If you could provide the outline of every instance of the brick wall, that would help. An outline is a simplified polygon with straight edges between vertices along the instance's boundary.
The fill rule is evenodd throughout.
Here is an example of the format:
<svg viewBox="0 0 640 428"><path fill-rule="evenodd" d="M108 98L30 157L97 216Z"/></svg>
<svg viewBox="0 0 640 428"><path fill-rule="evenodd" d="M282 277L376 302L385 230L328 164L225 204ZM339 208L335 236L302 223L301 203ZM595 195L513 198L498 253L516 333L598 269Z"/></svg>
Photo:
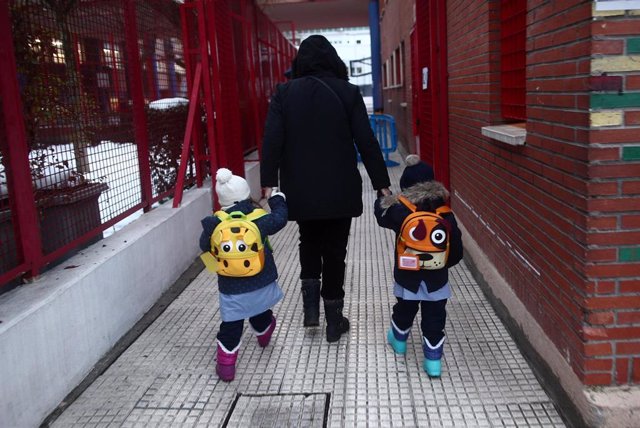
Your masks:
<svg viewBox="0 0 640 428"><path fill-rule="evenodd" d="M539 323L580 378L587 383L597 383L586 367L589 352L583 331L583 309L586 292L585 262L587 246L589 133L590 2L578 1L551 2L529 0L527 17L527 137L525 146L513 147L482 136L480 127L501 123L499 92L499 2L470 1L451 1L447 3L448 26L451 177L454 210L534 318Z"/></svg>
<svg viewBox="0 0 640 428"><path fill-rule="evenodd" d="M640 12L594 12L594 2L579 0L557 2L527 0L527 102L526 145L513 146L482 136L482 126L503 124L500 109L500 1L448 0L447 7L450 172L453 208L460 220L585 385L611 385L640 384L640 30ZM384 28L396 28L391 34L383 33L383 60L405 35L405 47L409 46L409 23L399 11L410 2L390 1L385 5Z"/></svg>
<svg viewBox="0 0 640 428"><path fill-rule="evenodd" d="M410 34L414 21L414 7L412 1L397 1L380 2L381 28L381 60L383 64L389 58L392 52L404 42L403 73L403 85L397 88L383 89L382 97L384 113L394 116L397 125L398 139L408 151L415 152L415 141L412 130L411 46Z"/></svg>
<svg viewBox="0 0 640 428"><path fill-rule="evenodd" d="M592 354L587 362L587 380L596 384L640 384L640 74L640 14L622 11L610 12L594 12L594 20L591 24L591 32L593 36L589 103L591 108L590 121L591 126L588 175L591 179L587 186L589 216L586 227L587 248L585 269L587 277L584 329L585 340Z"/></svg>

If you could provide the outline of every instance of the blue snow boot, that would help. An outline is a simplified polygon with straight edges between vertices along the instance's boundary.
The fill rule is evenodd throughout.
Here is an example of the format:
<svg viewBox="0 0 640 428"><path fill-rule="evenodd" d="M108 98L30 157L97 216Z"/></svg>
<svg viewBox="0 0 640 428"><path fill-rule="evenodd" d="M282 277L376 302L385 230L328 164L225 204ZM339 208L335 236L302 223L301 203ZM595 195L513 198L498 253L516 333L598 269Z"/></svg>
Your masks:
<svg viewBox="0 0 640 428"><path fill-rule="evenodd" d="M445 340L444 336L434 347L425 336L423 338L423 349L425 360L424 358L423 367L426 373L431 377L441 377L441 360L443 353L443 345Z"/></svg>
<svg viewBox="0 0 640 428"><path fill-rule="evenodd" d="M399 330L392 320L391 326L388 331L387 336L387 340L389 344L393 349L395 353L403 355L406 353L407 343L406 344L410 330L410 328L405 331Z"/></svg>

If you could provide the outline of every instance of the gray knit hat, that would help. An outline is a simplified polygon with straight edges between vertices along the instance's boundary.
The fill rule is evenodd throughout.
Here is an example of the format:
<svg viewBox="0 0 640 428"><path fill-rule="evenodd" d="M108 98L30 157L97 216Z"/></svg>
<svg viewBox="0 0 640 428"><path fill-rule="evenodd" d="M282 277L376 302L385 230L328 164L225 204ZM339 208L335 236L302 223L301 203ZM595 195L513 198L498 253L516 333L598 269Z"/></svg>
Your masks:
<svg viewBox="0 0 640 428"><path fill-rule="evenodd" d="M417 183L431 181L434 179L434 172L432 167L426 163L420 160L419 156L411 153L405 160L406 167L402 174L399 183L402 190L410 187Z"/></svg>

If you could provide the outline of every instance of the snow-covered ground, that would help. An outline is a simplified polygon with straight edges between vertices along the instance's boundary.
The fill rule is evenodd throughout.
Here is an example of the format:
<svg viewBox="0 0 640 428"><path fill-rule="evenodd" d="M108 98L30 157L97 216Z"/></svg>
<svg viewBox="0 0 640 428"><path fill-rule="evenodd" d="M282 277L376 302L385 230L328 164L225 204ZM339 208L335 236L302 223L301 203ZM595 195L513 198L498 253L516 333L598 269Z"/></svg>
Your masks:
<svg viewBox="0 0 640 428"><path fill-rule="evenodd" d="M185 98L175 97L177 98L165 98L150 102L149 105L150 108L156 110L162 110L188 104L189 100Z"/></svg>
<svg viewBox="0 0 640 428"><path fill-rule="evenodd" d="M84 176L88 180L106 183L109 187L99 198L100 215L103 223L141 202L140 178L136 146L131 143L116 143L109 141L103 141L98 146L87 147L88 157L88 163L92 170ZM66 187L76 185L72 173L76 168L72 144L53 146L42 152L34 152L30 155L32 159L44 154L44 162L43 177L35 180L34 184L37 189ZM104 231L105 238L140 216L143 211L140 210ZM7 194L7 190L4 176L4 168L0 163L0 197Z"/></svg>
<svg viewBox="0 0 640 428"><path fill-rule="evenodd" d="M140 179L137 153L135 143L116 143L109 141L102 141L99 145L88 147L87 152L88 158L87 162L92 170L83 176L87 180L106 183L109 187L99 198L100 215L103 223L136 205L141 201ZM45 149L30 152L30 162L40 158L41 177L34 177L34 185L36 189L55 188L62 188L76 185L81 182L73 173L76 169L76 165L73 146L69 144L52 146ZM177 97L157 100L150 103L148 107L158 110L166 109L190 103L188 99ZM139 217L144 212L140 210L104 231L104 237L108 236ZM0 161L0 198L8 194L4 166Z"/></svg>

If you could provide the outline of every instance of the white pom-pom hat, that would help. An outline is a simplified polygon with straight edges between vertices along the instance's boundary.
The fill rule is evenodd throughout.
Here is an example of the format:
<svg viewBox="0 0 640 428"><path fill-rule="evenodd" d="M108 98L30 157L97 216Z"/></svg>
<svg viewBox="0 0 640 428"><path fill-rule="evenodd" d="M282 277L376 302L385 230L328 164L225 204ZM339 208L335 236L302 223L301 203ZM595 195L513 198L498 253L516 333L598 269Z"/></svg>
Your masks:
<svg viewBox="0 0 640 428"><path fill-rule="evenodd" d="M233 175L229 169L225 168L219 168L216 174L216 184L215 189L219 202L222 207L228 207L233 205L238 202L248 199L250 196L250 188L246 180L239 176Z"/></svg>

